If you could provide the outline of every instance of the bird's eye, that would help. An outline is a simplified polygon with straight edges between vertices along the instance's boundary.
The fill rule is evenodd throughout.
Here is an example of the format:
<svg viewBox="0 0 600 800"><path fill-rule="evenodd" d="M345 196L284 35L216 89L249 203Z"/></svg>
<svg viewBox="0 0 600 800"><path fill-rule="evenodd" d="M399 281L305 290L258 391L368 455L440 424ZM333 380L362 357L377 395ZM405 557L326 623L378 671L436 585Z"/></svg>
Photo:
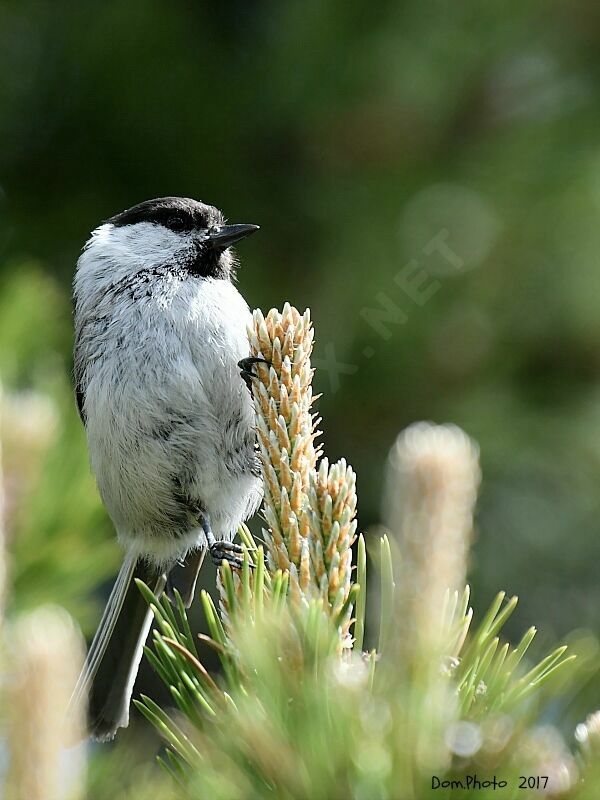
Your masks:
<svg viewBox="0 0 600 800"><path fill-rule="evenodd" d="M180 231L184 230L185 226L185 220L180 216L173 216L168 218L168 227L174 231Z"/></svg>

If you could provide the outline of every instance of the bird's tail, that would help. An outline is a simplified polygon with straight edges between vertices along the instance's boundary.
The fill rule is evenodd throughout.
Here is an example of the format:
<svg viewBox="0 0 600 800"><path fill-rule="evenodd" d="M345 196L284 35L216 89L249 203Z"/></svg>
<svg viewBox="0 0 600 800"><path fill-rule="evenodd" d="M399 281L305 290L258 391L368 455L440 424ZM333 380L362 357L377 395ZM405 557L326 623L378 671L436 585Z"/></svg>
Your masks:
<svg viewBox="0 0 600 800"><path fill-rule="evenodd" d="M135 579L140 578L158 595L162 594L166 580L164 574L155 566L131 554L127 554L110 595L98 628L91 645L82 674L78 682L74 697L77 701L83 694L88 694L88 715L90 732L93 737L102 740L112 739L118 728L127 726L129 719L129 709L132 692L152 618L152 612L136 586Z"/></svg>

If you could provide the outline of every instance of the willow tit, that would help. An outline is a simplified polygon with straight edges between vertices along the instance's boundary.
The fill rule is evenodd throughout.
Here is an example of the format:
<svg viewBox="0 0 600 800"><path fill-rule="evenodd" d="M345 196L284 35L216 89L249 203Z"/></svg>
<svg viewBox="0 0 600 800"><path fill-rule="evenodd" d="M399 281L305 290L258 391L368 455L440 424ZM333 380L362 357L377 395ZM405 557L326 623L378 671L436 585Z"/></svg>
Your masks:
<svg viewBox="0 0 600 800"><path fill-rule="evenodd" d="M139 577L158 593L177 585L189 605L206 549L217 563L226 558L234 567L241 564L241 548L231 541L239 524L257 509L261 496L251 396L239 375L247 379L251 362L246 327L251 318L249 308L234 284L236 261L230 246L259 229L257 225L229 225L218 209L191 199L168 197L146 201L112 217L93 231L79 258L74 283L75 350L74 355L77 406L86 431L90 460L101 495L125 551L124 561L90 649L78 691L89 693L90 730L97 739L108 739L128 724L130 699L152 617L133 580Z"/></svg>

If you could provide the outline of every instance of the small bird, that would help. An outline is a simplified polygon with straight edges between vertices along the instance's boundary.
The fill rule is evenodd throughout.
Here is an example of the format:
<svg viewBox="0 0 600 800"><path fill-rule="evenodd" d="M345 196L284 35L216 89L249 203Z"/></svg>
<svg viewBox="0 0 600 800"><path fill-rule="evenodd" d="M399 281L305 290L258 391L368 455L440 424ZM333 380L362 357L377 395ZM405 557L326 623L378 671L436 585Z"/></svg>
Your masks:
<svg viewBox="0 0 600 800"><path fill-rule="evenodd" d="M74 366L77 406L86 431L90 460L101 496L125 552L123 562L89 652L77 692L88 692L90 733L104 741L128 724L130 700L152 616L133 579L140 578L158 594L178 588L187 606L193 598L197 576L207 549L217 565L225 559L235 568L241 566L242 549L232 541L239 524L256 511L263 493L256 450L252 400L246 384L253 374L246 329L252 315L234 284L237 262L231 246L259 229L255 224L227 224L220 210L190 198L166 197L145 201L108 219L93 231L78 261L74 284Z"/></svg>

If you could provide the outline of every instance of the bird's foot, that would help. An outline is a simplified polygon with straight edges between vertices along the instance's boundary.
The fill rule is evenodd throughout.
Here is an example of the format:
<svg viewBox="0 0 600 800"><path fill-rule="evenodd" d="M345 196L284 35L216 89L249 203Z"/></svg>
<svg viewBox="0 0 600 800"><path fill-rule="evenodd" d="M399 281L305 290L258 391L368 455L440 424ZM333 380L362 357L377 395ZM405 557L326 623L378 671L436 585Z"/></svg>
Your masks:
<svg viewBox="0 0 600 800"><path fill-rule="evenodd" d="M241 569L243 565L243 549L239 544L220 540L215 540L209 544L209 551L214 564L219 568L224 560L234 569Z"/></svg>
<svg viewBox="0 0 600 800"><path fill-rule="evenodd" d="M256 373L253 369L254 366L259 363L263 363L270 367L272 363L261 357L247 357L242 359L238 362L238 366L240 369L240 373L242 378L248 387L251 388L252 380L258 377Z"/></svg>

